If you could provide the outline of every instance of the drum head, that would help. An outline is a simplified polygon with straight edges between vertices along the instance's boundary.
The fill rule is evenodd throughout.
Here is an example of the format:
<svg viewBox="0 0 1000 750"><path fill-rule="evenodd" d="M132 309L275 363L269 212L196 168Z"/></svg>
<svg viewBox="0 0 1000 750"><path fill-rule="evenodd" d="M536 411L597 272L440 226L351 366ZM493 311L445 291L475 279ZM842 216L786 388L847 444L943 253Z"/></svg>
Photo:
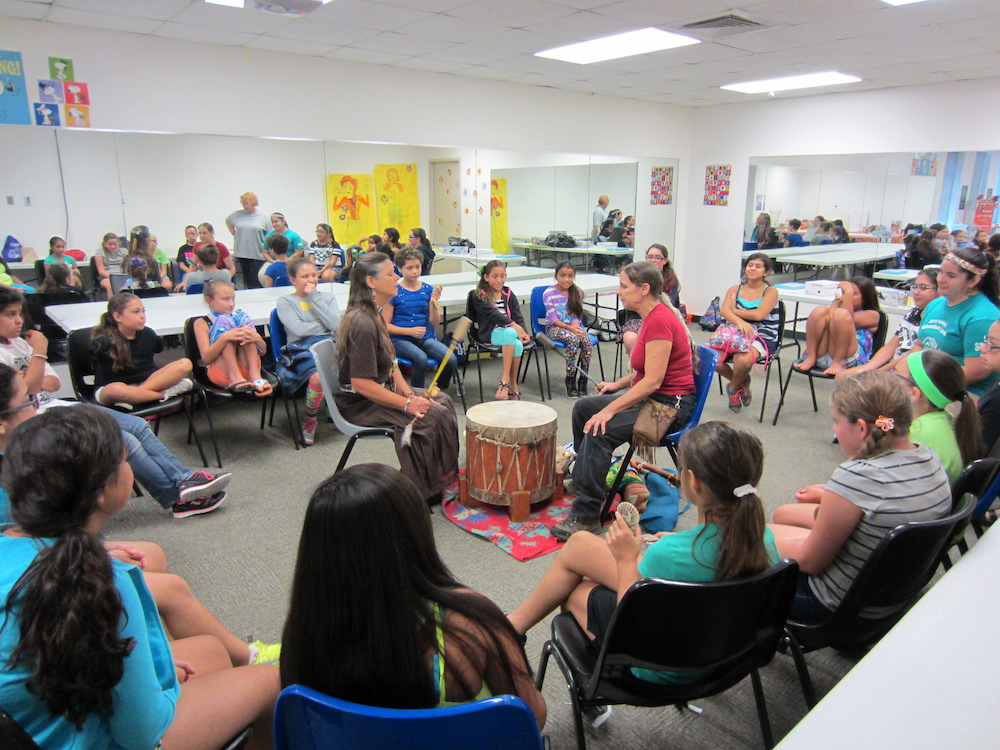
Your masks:
<svg viewBox="0 0 1000 750"><path fill-rule="evenodd" d="M501 428L527 428L544 426L556 421L558 416L556 411L550 407L539 403L511 401L495 401L479 404L470 408L466 413L467 421L480 425Z"/></svg>

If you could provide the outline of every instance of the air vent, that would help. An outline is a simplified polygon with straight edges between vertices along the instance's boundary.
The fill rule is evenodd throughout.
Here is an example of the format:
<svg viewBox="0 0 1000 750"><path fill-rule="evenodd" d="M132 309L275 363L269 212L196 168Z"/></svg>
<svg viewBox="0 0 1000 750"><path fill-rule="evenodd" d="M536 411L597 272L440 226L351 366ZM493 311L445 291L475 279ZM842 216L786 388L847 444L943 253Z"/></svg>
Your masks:
<svg viewBox="0 0 1000 750"><path fill-rule="evenodd" d="M712 40L744 33L779 27L785 24L771 22L758 19L745 15L731 13L703 19L684 24L676 30L680 33L687 34L703 40Z"/></svg>

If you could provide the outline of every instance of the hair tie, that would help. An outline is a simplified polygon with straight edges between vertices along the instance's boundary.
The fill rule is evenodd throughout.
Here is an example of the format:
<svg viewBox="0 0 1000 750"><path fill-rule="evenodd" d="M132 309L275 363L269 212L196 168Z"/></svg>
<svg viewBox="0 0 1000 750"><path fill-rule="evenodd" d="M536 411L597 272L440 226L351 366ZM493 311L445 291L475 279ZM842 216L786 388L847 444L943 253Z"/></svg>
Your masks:
<svg viewBox="0 0 1000 750"><path fill-rule="evenodd" d="M147 264L145 260L141 258L133 256L130 260L130 264L133 266L142 267L147 267Z"/></svg>
<svg viewBox="0 0 1000 750"><path fill-rule="evenodd" d="M733 490L733 495L738 498L742 498L748 495L755 495L759 493L756 487L748 483L749 484L744 484L737 487Z"/></svg>
<svg viewBox="0 0 1000 750"><path fill-rule="evenodd" d="M923 361L923 356L926 350L921 350L907 358L907 362L913 382L934 406L942 410L954 400L948 397L935 385L926 371Z"/></svg>
<svg viewBox="0 0 1000 750"><path fill-rule="evenodd" d="M894 419L889 417L880 416L874 422L875 426L885 433L891 431L894 427Z"/></svg>
<svg viewBox="0 0 1000 750"><path fill-rule="evenodd" d="M481 266L477 269L479 277L481 278L485 277L486 269L486 264L485 264Z"/></svg>
<svg viewBox="0 0 1000 750"><path fill-rule="evenodd" d="M987 269L981 268L970 262L959 257L953 252L948 252L943 260L949 261L954 263L966 271L978 277L984 276L987 272Z"/></svg>

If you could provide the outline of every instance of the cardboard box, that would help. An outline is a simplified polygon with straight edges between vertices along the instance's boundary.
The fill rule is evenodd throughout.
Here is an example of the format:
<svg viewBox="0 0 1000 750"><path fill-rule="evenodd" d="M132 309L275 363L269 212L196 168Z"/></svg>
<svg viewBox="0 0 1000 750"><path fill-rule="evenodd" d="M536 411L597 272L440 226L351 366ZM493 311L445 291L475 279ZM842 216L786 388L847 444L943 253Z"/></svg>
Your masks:
<svg viewBox="0 0 1000 750"><path fill-rule="evenodd" d="M805 282L804 293L827 297L832 297L840 282L832 280L814 280Z"/></svg>
<svg viewBox="0 0 1000 750"><path fill-rule="evenodd" d="M880 303L887 306L902 307L906 306L908 292L902 289L887 287L877 286L876 289Z"/></svg>

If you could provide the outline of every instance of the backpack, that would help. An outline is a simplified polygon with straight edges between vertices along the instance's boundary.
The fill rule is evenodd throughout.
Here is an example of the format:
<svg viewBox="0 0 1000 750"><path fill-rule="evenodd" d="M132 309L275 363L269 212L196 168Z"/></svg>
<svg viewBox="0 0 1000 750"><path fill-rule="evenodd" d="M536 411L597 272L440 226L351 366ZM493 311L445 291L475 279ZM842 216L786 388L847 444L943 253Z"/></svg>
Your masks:
<svg viewBox="0 0 1000 750"><path fill-rule="evenodd" d="M699 322L702 329L708 331L714 331L720 326L723 321L720 306L720 297L716 296L709 305L706 311L701 317Z"/></svg>
<svg viewBox="0 0 1000 750"><path fill-rule="evenodd" d="M466 247L470 249L475 249L476 245L468 239L454 236L448 236L448 245L455 247Z"/></svg>
<svg viewBox="0 0 1000 750"><path fill-rule="evenodd" d="M561 231L553 231L548 234L544 242L547 245L551 247L570 248L576 247L576 241L566 233Z"/></svg>

